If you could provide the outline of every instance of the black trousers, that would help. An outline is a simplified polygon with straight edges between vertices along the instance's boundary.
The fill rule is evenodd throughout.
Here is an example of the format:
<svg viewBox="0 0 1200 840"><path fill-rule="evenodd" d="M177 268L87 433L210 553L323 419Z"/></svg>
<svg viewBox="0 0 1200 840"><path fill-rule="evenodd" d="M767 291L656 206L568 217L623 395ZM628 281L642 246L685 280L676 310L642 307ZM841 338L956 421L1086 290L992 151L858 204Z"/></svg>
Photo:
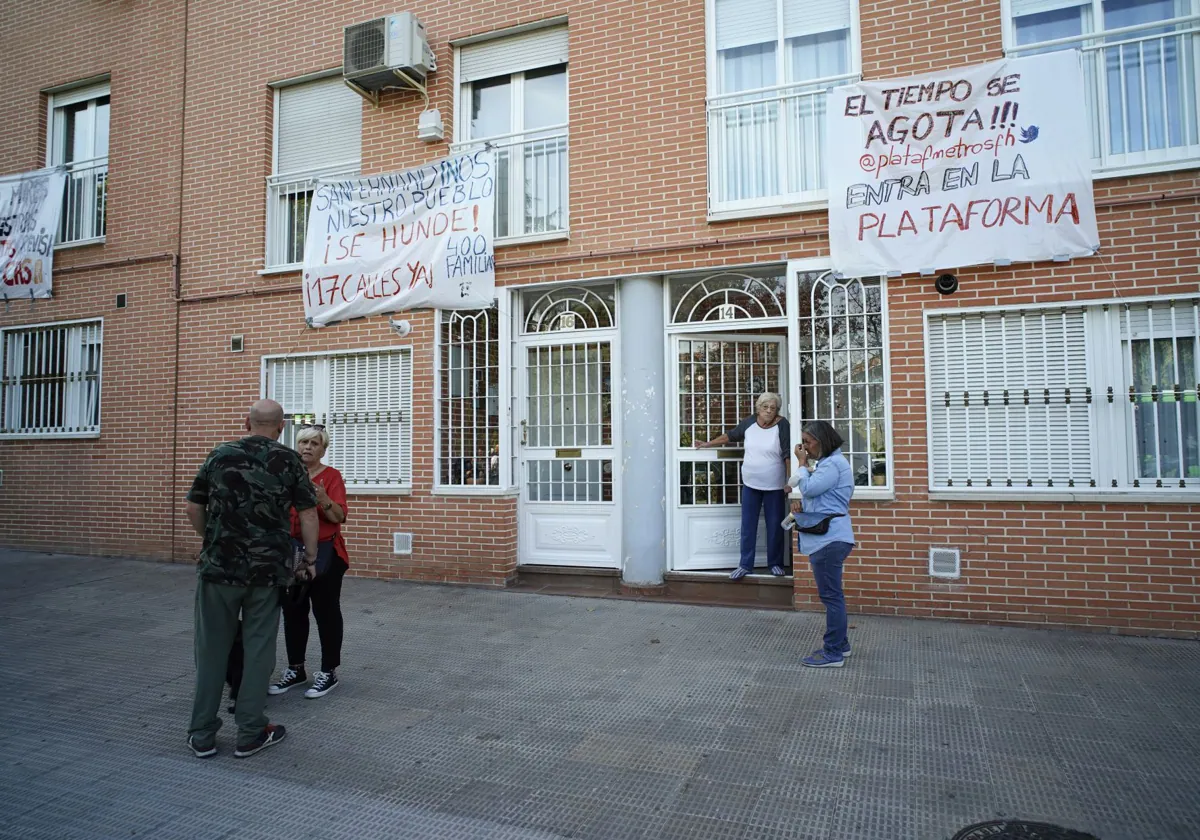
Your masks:
<svg viewBox="0 0 1200 840"><path fill-rule="evenodd" d="M295 666L305 661L310 628L309 619L310 608L316 623L321 646L322 659L321 670L327 672L332 671L340 666L340 656L343 638L343 618L340 607L340 596L343 578L347 568L340 558L335 555L332 559L328 572L319 575L307 586L307 591L302 597L294 599L285 597L283 601L283 617L285 642L289 666Z"/></svg>

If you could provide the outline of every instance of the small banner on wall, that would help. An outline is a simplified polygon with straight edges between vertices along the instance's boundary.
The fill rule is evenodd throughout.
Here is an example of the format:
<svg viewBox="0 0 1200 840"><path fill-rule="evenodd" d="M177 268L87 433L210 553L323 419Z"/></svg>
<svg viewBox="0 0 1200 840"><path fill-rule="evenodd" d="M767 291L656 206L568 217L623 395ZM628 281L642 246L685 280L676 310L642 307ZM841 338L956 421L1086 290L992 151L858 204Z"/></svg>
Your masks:
<svg viewBox="0 0 1200 840"><path fill-rule="evenodd" d="M483 308L492 305L495 285L493 240L496 173L495 154L487 149L444 158L399 173L318 182L310 203L302 278L306 320L314 328L353 318L417 308L464 309Z"/></svg>
<svg viewBox="0 0 1200 840"><path fill-rule="evenodd" d="M13 176L0 177L0 276L4 298L50 298L52 294L52 266L54 249L67 176L63 169L47 169Z"/></svg>
<svg viewBox="0 0 1200 840"><path fill-rule="evenodd" d="M1003 259L1014 262L1093 255L1100 248L1092 189L1091 141L1079 55L1073 50L1016 58L900 80L862 83L832 89L827 96L830 248L834 270L844 276L865 276L987 264Z"/></svg>

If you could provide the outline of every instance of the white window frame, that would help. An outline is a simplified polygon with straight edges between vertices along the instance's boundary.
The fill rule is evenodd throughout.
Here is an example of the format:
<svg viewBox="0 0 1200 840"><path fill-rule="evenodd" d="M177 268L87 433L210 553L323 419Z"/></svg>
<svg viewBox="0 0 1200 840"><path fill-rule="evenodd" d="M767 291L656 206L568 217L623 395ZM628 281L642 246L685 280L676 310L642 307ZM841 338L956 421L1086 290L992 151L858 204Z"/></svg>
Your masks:
<svg viewBox="0 0 1200 840"><path fill-rule="evenodd" d="M564 105L567 112L567 123L531 129L524 129L524 70L499 74L490 78L508 77L511 85L510 112L510 125L521 125L520 129L501 135L469 138L473 81L461 82L462 50L474 44L505 39L536 30L567 27L567 18L554 18L529 26L519 26L454 43L454 83L453 87L454 135L451 150L455 153L482 147L511 150L509 161L509 182L522 185L520 190L509 188L508 215L509 220L521 219L522 229L524 224L524 157L522 151L526 143L543 143L561 138L565 143L566 173L562 188L565 195L562 206L563 223L560 229L542 232L526 232L494 237L498 247L570 239L570 105L571 83L570 60L565 61Z"/></svg>
<svg viewBox="0 0 1200 840"><path fill-rule="evenodd" d="M324 376L314 375L311 411L292 412L290 406L284 405L287 424L280 441L289 444L294 438L297 418L312 418L316 421L332 426L330 422L329 362L337 357L368 355L401 354L407 365L408 380L402 398L401 420L402 430L401 450L407 470L402 465L399 483L380 483L358 482L342 468L349 494L404 495L411 493L413 488L413 432L414 418L413 403L414 357L412 344L380 347L371 347L332 351L263 355L260 362L260 393L266 399L271 393L268 379L271 362L311 359L324 363ZM339 439L336 429L331 428L330 456L325 461L335 467L339 467L338 448L346 443Z"/></svg>
<svg viewBox="0 0 1200 840"><path fill-rule="evenodd" d="M828 188L814 190L789 200L777 200L773 198L749 199L727 208L714 207L713 196L714 163L712 149L711 112L720 99L747 95L755 91L745 91L738 94L721 94L716 83L718 79L716 17L716 0L705 0L706 64L706 136L707 220L711 222L787 214L828 208ZM850 14L850 46L849 71L844 75L802 82L782 82L761 91L765 93L772 92L781 100L789 96L788 89L800 86L811 87L817 84L826 84L828 88L861 80L862 66L861 35L859 0L849 0ZM785 79L788 59L784 30L783 0L776 0L776 79ZM779 148L779 155L786 156L790 150L786 148Z"/></svg>
<svg viewBox="0 0 1200 840"><path fill-rule="evenodd" d="M1114 37L1123 42L1127 39L1135 41L1146 31L1174 24L1182 30L1184 43L1190 38L1192 49L1191 61L1196 77L1191 80L1193 95L1190 104L1190 113L1195 118L1200 107L1200 0L1176 0L1176 4L1190 4L1190 10L1167 21L1113 29L1098 29L1098 22L1103 20L1103 0L1085 0L1075 5L1091 8L1092 30L1079 36L1023 45L1017 45L1015 19L1012 13L1012 0L1001 0L1002 16L1002 41L1006 56L1019 56L1054 48L1083 50L1085 65L1090 55L1097 64L1094 70L1095 88L1084 91L1100 112L1089 114L1092 131L1100 134L1092 140L1100 143L1101 157L1094 165L1093 180L1173 171L1200 167L1200 145L1179 147L1182 151L1162 150L1144 162L1124 162L1106 163L1104 150L1108 143L1108 109L1104 94L1106 90L1104 49L1114 47L1105 40ZM1178 62L1186 65L1186 59L1181 55Z"/></svg>
<svg viewBox="0 0 1200 840"><path fill-rule="evenodd" d="M8 380L10 376L8 369L7 350L9 333L19 332L59 330L68 331L75 327L97 326L98 330L98 344L100 348L100 359L95 380L97 392L96 397L97 422L94 428L69 430L65 428L32 431L24 428L13 431L0 431L0 439L93 439L101 437L103 410L102 402L103 394L103 317L68 321L16 325L0 328L0 375L5 381L5 386L0 389L0 400L20 402L20 391L10 395ZM79 353L83 344L67 347L68 369L64 374L67 379L64 389L63 399L67 404L64 408L64 412L85 410L78 403L79 395L67 393L73 383L70 379L71 374L79 374ZM6 418L9 406L5 405ZM75 370L70 370L74 363Z"/></svg>
<svg viewBox="0 0 1200 840"><path fill-rule="evenodd" d="M494 496L514 493L510 454L511 402L509 398L512 369L511 354L512 350L511 315L509 308L510 297L498 288L498 298L492 310L496 319L498 347L498 392L495 398L499 408L498 440L499 446L499 483L495 485L446 484L441 481L442 405L442 326L451 314L443 310L436 310L433 397L434 409L434 493L441 495Z"/></svg>
<svg viewBox="0 0 1200 840"><path fill-rule="evenodd" d="M1120 324L1126 305L1134 307L1152 303L1156 313L1169 312L1169 301L1184 301L1189 321L1184 326L1200 333L1200 328L1191 323L1191 302L1196 296L1166 295L1003 306L929 309L924 312L924 342L927 395L926 418L930 498L945 500L1065 501L1084 502L1126 500L1139 502L1200 503L1200 480L1192 479L1186 487L1178 487L1178 479L1164 478L1162 487L1154 486L1154 479L1135 479L1131 421L1126 408L1117 416L1109 405L1129 405L1132 381L1124 360ZM1084 309L1087 379L1090 392L1090 468L1096 487L1079 483L1073 488L1067 487L1065 477L1053 487L1016 486L1008 488L982 486L949 488L936 486L933 414L944 395L931 391L934 348L931 344L930 319L946 316L980 316L992 313L1022 314L1043 312L1056 314L1064 309ZM1180 383L1185 392L1194 391L1197 383ZM1072 394L1072 400L1088 400L1086 394ZM1110 404L1107 387L1115 388ZM1200 344L1200 334L1187 339Z"/></svg>
<svg viewBox="0 0 1200 840"><path fill-rule="evenodd" d="M58 240L57 231L55 249L70 248L102 243L106 241L109 152L111 148L111 85L106 77L103 81L89 81L63 89L52 91L47 95L46 149L45 162L47 167L62 165L66 167L68 174L68 184L103 178L103 200L104 208L100 211L99 234L75 239ZM62 163L66 153L62 109L74 105L99 99L104 97L110 98L109 148L104 155L69 163ZM87 198L83 213L90 215L96 211L92 203L93 189L82 189L79 194ZM68 213L68 195L64 195L60 219L60 230Z"/></svg>
<svg viewBox="0 0 1200 840"><path fill-rule="evenodd" d="M827 258L810 258L789 261L787 265L788 281L786 286L788 319L789 377L788 411L792 426L793 444L798 443L803 425L811 420L823 418L803 417L800 387L801 357L798 273L827 272L833 268ZM881 323L883 347L883 381L885 456L887 480L884 485L855 485L854 498L858 500L889 501L895 499L896 485L896 463L893 428L895 421L893 409L890 339L889 278L882 276L878 278L881 297ZM838 429L845 439L849 441L848 430ZM792 470L799 468L792 454Z"/></svg>
<svg viewBox="0 0 1200 840"><path fill-rule="evenodd" d="M266 178L266 207L264 241L264 268L259 274L283 273L301 270L303 260L288 262L281 261L288 245L287 234L281 231L284 221L281 217L284 196L314 191L318 181L323 178L358 177L361 171L361 155L357 161L336 161L321 167L290 172L279 172L280 110L281 93L284 89L340 76L342 71L338 68L271 84L273 95L272 150L271 174Z"/></svg>

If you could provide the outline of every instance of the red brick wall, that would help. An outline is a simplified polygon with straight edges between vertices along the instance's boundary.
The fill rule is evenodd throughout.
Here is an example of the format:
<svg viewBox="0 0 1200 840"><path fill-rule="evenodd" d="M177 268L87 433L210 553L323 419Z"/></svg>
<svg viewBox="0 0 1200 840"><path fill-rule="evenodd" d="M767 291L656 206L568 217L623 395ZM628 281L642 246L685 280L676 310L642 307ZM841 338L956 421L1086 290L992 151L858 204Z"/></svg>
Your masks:
<svg viewBox="0 0 1200 840"><path fill-rule="evenodd" d="M172 295L178 222L180 108L182 87L183 3L94 3L17 1L6 5L1 41L7 90L0 100L0 174L21 172L44 167L47 99L41 90L106 74L111 76L111 125L107 242L55 252L54 299L15 303L0 311L0 327L104 317L102 435L98 440L0 440L0 468L5 472L0 494L0 544L39 549L161 557L170 556L173 505L169 498L172 463L175 316ZM126 293L129 307L115 310L115 294Z"/></svg>
<svg viewBox="0 0 1200 840"><path fill-rule="evenodd" d="M1104 259L960 271L961 291L950 299L936 296L927 277L889 281L895 501L858 501L854 509L858 546L847 573L847 593L856 611L1200 635L1200 540L1194 507L1148 504L945 502L928 500L922 315L924 308L1107 298L1200 290L1200 181L1195 170L1096 182ZM409 6L425 23L440 63L429 93L453 133L453 40L560 15L570 17L571 240L501 249L498 280L510 284L656 273L826 255L824 212L714 223L706 221L705 5L695 2L461 2L452 6L427 0ZM194 0L190 5L181 282L178 451L173 489L156 509L176 514L143 524L148 546L165 537L181 561L198 548L182 516L181 497L209 445L239 434L245 409L258 394L262 355L397 345L381 318L314 331L304 329L296 274L262 276L266 177L270 173L272 105L269 83L339 66L342 26L395 10L370 4L318 2L300 8L221 0ZM113 197L109 240L101 255L62 254L59 263L172 250L172 140L179 109L179 73L120 58L136 13L107 6L60 16L42 33L65 49L29 51L0 113L6 121L0 168L15 172L38 164L44 114L36 92L44 86L103 71L113 73ZM427 312L413 318L414 367L414 490L409 496L354 495L347 535L357 573L500 585L516 573L516 502L511 497L467 498L432 494L433 324ZM869 78L910 74L1001 56L999 2L861 2L863 73ZM167 444L113 454L108 432L119 433L112 401L139 400L138 391L115 393L110 364L169 363L157 334L175 330L169 297L139 325L150 339L124 346L105 340L105 438L75 447L85 456L124 470L124 487L141 471L162 481ZM0 496L8 544L85 548L76 536L104 514L55 507L69 528L56 530L22 517L34 508L13 503L12 470L28 488L37 458L68 458L61 444L1 444L6 480ZM386 93L380 107L363 106L363 172L390 171L443 154L446 144L421 144L414 135L422 100L414 93ZM934 582L925 572L930 544L962 547L964 577L952 583ZM106 271L73 297L71 312L97 313L126 275ZM175 8L154 32L156 63L177 61L182 12ZM41 483L52 497L67 492L66 465L55 462ZM391 555L391 533L414 531L417 545L411 558ZM166 263L137 270L156 289L170 283ZM795 585L798 606L812 608L811 584L802 574ZM228 353L229 335L245 335L245 353ZM87 34L84 43L63 25L68 18ZM65 306L70 274L53 306ZM50 67L39 55L67 56ZM144 81L156 72L174 83ZM15 311L5 323L26 321Z"/></svg>

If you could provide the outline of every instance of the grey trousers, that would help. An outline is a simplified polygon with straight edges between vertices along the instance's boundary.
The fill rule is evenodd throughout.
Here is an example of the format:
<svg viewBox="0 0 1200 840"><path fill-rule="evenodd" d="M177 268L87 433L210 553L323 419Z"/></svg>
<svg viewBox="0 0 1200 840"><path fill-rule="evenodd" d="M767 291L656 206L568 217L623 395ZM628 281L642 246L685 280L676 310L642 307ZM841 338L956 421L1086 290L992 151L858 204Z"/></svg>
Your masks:
<svg viewBox="0 0 1200 840"><path fill-rule="evenodd" d="M242 681L236 703L237 744L247 744L253 741L268 723L265 708L269 682L275 664L280 608L281 590L273 587L240 587L198 580L195 598L194 622L196 679L189 734L201 748L211 745L222 724L219 713L229 655L240 615L243 626L244 663Z"/></svg>

